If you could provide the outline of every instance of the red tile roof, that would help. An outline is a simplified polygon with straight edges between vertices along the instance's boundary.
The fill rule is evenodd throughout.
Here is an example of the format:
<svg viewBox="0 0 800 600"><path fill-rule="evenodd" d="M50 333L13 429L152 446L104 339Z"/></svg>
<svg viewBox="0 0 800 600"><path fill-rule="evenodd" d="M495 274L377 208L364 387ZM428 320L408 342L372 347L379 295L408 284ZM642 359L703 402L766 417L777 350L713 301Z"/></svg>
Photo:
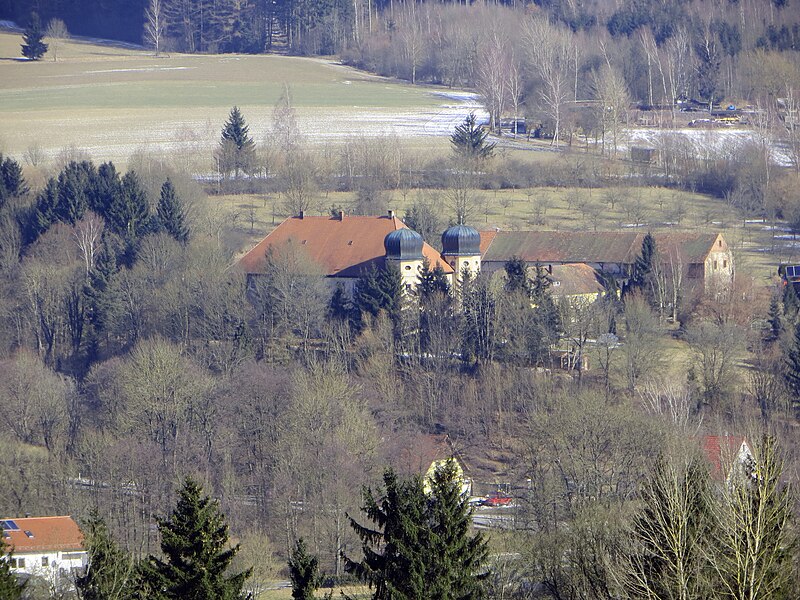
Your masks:
<svg viewBox="0 0 800 600"><path fill-rule="evenodd" d="M633 264L640 253L645 234L641 232L578 232L534 231L481 232L483 258L485 262L504 262L514 256L518 256L528 262ZM715 233L657 233L655 237L657 246L663 254L672 254L676 249L683 264L702 263L713 247L719 236Z"/></svg>
<svg viewBox="0 0 800 600"><path fill-rule="evenodd" d="M722 480L726 479L735 460L739 457L742 450L742 446L746 444L746 439L742 436L726 436L706 435L701 440L703 453L710 464L710 473L713 479Z"/></svg>
<svg viewBox="0 0 800 600"><path fill-rule="evenodd" d="M19 529L15 530L3 529L3 542L16 554L47 551L76 551L83 550L83 536L76 522L69 516L50 516L46 517L11 518L1 520L12 520ZM26 531L31 533L32 537L27 536Z"/></svg>
<svg viewBox="0 0 800 600"><path fill-rule="evenodd" d="M272 247L277 248L291 242L303 248L311 261L320 266L325 275L333 277L358 277L365 269L383 264L385 253L383 242L386 235L393 231L407 227L399 218L386 216L359 216L329 217L305 216L288 218L239 260L238 265L246 273L262 273L266 262L266 251ZM433 247L425 243L423 247L423 254L433 266L440 265L447 274L454 270L444 261Z"/></svg>

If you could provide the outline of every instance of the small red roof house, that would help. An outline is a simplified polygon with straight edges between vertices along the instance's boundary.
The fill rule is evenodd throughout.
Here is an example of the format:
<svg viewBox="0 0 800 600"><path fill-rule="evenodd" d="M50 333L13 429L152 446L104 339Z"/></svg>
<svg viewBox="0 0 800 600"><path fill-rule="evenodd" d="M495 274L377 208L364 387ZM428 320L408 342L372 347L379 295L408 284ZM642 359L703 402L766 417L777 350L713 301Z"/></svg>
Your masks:
<svg viewBox="0 0 800 600"><path fill-rule="evenodd" d="M725 482L729 481L734 472L735 466L743 466L748 460L752 459L752 452L745 438L741 436L723 435L725 436L707 435L701 438L701 446L703 453L710 465L710 475L715 481Z"/></svg>
<svg viewBox="0 0 800 600"><path fill-rule="evenodd" d="M411 474L422 474L427 491L429 487L429 482L435 471L447 461L451 459L455 461L457 474L462 484L462 492L466 495L472 494L472 480L467 476L448 435L417 434L393 452L393 462L400 473Z"/></svg>
<svg viewBox="0 0 800 600"><path fill-rule="evenodd" d="M59 577L64 577L86 567L87 555L83 543L84 538L76 522L69 516L49 516L43 517L8 518L0 519L3 542L12 555L11 562L12 571L19 575L40 576L52 582Z"/></svg>
<svg viewBox="0 0 800 600"><path fill-rule="evenodd" d="M343 283L353 282L368 269L383 266L386 254L384 242L387 235L394 231L408 228L391 210L387 216L349 216L341 213L337 216L306 216L302 214L285 220L238 261L238 267L249 276L264 273L267 253L271 248L279 249L293 243L304 252L310 261L319 267L323 275ZM432 267L439 266L451 277L454 270L433 247L423 242L422 254Z"/></svg>

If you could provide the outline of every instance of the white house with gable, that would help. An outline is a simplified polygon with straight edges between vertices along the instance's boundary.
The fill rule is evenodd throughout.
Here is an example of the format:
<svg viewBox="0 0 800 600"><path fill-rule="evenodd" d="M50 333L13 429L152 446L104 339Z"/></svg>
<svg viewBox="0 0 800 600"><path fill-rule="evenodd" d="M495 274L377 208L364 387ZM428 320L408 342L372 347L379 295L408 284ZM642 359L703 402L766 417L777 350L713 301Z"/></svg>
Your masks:
<svg viewBox="0 0 800 600"><path fill-rule="evenodd" d="M10 562L13 572L20 576L38 576L54 584L60 578L69 577L87 567L87 554L83 544L83 536L76 522L69 516L50 516L44 517L9 518L0 520L4 545L11 554Z"/></svg>

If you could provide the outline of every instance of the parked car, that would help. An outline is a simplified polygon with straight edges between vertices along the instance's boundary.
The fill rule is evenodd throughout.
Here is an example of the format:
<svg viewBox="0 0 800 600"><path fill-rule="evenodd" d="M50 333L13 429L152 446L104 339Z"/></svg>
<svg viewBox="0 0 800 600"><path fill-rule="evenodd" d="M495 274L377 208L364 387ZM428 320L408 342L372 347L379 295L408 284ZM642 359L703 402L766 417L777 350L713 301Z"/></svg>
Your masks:
<svg viewBox="0 0 800 600"><path fill-rule="evenodd" d="M482 503L483 506L492 507L498 507L507 506L511 505L513 501L512 497L502 492L494 492L485 498Z"/></svg>

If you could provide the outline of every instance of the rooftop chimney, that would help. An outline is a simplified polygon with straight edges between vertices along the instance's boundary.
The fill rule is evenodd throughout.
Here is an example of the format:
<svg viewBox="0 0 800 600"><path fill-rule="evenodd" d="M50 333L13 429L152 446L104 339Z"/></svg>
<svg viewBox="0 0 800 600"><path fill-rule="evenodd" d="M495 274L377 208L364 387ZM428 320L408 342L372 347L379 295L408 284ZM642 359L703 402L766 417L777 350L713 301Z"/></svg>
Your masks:
<svg viewBox="0 0 800 600"><path fill-rule="evenodd" d="M299 218L302 219L304 218L304 212L305 211L301 210L299 212Z"/></svg>
<svg viewBox="0 0 800 600"><path fill-rule="evenodd" d="M342 221L343 221L344 217L344 210L339 210L339 220Z"/></svg>
<svg viewBox="0 0 800 600"><path fill-rule="evenodd" d="M388 211L388 216L390 219L394 218L394 210L390 209Z"/></svg>

